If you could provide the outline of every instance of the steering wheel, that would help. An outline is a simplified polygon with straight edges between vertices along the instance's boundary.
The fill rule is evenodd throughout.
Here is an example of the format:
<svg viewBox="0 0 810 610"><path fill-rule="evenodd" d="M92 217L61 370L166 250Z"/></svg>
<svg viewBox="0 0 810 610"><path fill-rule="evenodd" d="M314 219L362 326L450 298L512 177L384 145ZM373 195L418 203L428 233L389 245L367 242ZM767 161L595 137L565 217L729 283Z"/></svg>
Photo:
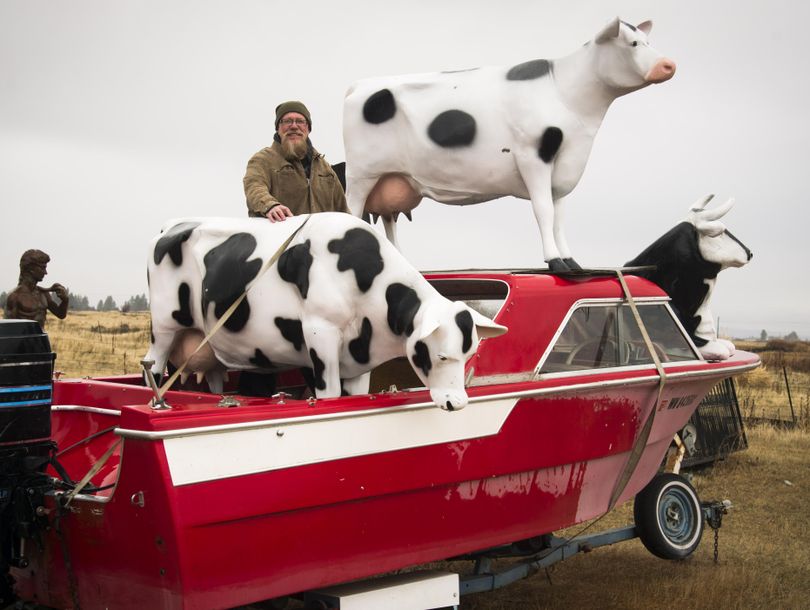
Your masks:
<svg viewBox="0 0 810 610"><path fill-rule="evenodd" d="M645 358L649 356L649 351L645 342L643 341L632 341L631 343L634 354L643 355ZM668 362L669 358L662 346L658 343L652 342L656 354L661 362Z"/></svg>
<svg viewBox="0 0 810 610"><path fill-rule="evenodd" d="M588 363L597 366L606 354L610 355L610 349L614 355L614 359L617 363L619 350L617 340L610 338L594 338L577 345L568 355L564 363L571 366L584 350L594 349L593 358L589 357L588 351L584 354L582 359Z"/></svg>

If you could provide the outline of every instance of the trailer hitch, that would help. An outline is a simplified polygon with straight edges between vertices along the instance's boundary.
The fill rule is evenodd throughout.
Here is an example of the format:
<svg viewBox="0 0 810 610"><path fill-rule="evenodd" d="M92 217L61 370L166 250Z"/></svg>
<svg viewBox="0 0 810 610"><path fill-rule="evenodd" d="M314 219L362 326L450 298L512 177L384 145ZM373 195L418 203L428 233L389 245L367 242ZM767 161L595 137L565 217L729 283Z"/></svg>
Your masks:
<svg viewBox="0 0 810 610"><path fill-rule="evenodd" d="M713 553L714 563L717 564L719 557L719 530L722 525L722 519L732 507L731 501L726 499L721 501L709 501L701 502L701 507L705 523L709 525L714 532L714 546Z"/></svg>

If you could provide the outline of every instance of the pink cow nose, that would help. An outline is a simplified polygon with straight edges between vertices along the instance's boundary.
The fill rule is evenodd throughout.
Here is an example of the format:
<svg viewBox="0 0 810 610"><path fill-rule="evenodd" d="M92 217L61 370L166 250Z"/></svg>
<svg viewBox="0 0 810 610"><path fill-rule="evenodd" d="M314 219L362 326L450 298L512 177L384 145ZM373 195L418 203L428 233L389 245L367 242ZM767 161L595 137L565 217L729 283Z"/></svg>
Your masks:
<svg viewBox="0 0 810 610"><path fill-rule="evenodd" d="M667 58L663 58L658 61L650 70L646 75L645 80L652 83L660 83L670 79L675 74L676 68L675 62Z"/></svg>

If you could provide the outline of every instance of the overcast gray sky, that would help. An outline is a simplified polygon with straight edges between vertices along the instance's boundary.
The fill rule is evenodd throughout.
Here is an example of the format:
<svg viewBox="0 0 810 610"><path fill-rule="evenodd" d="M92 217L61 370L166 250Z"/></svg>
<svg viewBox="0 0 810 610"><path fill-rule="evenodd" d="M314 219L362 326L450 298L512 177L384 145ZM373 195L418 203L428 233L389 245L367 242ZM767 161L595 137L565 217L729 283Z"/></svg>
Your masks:
<svg viewBox="0 0 810 610"><path fill-rule="evenodd" d="M810 230L807 189L810 95L808 79L810 4L783 0L741 2L722 0L535 1L283 2L255 0L206 1L0 0L0 290L10 291L17 283L19 255L28 248L44 249L52 258L45 284L56 281L95 302L109 294L119 303L146 290L146 245L166 219L182 216L244 216L242 178L248 157L272 141L274 106L287 99L302 99L313 113L313 143L333 163L343 160L342 100L352 81L367 77L496 65L567 55L593 36L614 15L634 23L652 18L651 44L678 63L674 79L615 101L597 137L583 180L568 199L567 224L569 242L579 263L591 266L619 266L683 218L692 201L709 192L738 199L725 224L755 253L750 265L720 274L713 307L724 333L810 333ZM528 201L505 199L463 208L424 201L399 231L404 254L420 269L543 266L539 233Z"/></svg>

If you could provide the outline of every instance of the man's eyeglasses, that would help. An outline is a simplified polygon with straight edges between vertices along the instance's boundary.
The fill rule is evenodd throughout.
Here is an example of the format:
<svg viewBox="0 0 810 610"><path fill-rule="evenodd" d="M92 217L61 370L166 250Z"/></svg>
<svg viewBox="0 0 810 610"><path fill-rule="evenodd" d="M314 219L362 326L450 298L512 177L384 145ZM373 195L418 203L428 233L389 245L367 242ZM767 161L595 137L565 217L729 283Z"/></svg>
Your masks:
<svg viewBox="0 0 810 610"><path fill-rule="evenodd" d="M307 120L304 118L283 118L279 121L279 125L287 127L293 124L300 127L307 125Z"/></svg>

